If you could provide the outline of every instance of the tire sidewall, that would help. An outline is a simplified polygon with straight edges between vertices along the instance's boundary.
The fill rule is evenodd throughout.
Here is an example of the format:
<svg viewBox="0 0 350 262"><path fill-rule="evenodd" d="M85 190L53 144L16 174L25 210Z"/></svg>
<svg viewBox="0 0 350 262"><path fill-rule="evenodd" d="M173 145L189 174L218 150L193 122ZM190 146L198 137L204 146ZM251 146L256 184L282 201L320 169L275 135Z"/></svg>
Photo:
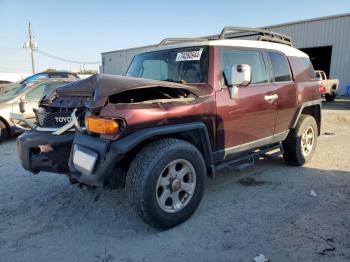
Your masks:
<svg viewBox="0 0 350 262"><path fill-rule="evenodd" d="M326 97L326 101L331 102L335 100L336 94L337 93L329 93L331 94L326 94L325 99Z"/></svg>
<svg viewBox="0 0 350 262"><path fill-rule="evenodd" d="M0 141L2 141L6 139L8 135L7 128L5 124L1 121L0 122Z"/></svg>
<svg viewBox="0 0 350 262"><path fill-rule="evenodd" d="M147 170L145 170L142 189L143 189L143 193L144 205L148 212L147 212L157 224L164 225L164 227L170 227L178 224L182 222L192 215L198 206L203 195L206 179L206 173L204 160L198 151L190 145L183 143L176 144L167 149L166 153L159 157L154 158L148 166ZM172 161L178 159L184 159L190 162L193 166L196 173L196 187L193 195L188 204L184 208L177 212L169 213L161 209L156 198L156 187L158 179L163 169Z"/></svg>
<svg viewBox="0 0 350 262"><path fill-rule="evenodd" d="M313 117L309 116L304 119L304 120L301 124L298 130L297 135L297 154L302 158L302 162L306 163L307 162L311 159L313 155L316 148L317 143L318 131L316 122ZM312 151L306 156L304 156L301 144L302 135L307 127L309 127L310 125L313 129L314 133L314 141Z"/></svg>

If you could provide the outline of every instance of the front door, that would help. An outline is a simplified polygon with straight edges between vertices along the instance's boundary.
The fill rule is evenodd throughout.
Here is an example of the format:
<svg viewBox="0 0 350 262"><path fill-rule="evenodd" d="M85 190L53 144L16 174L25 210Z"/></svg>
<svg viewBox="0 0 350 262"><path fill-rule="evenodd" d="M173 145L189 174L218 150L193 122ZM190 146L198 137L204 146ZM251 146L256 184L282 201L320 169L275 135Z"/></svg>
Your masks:
<svg viewBox="0 0 350 262"><path fill-rule="evenodd" d="M221 49L221 62L225 85L222 89L216 92L217 110L217 156L221 157L225 159L230 154L248 150L272 142L276 118L276 105L277 101L276 86L272 85L268 80L267 67L264 60L263 55L260 51L250 50L237 50L226 48ZM230 73L232 65L247 64L251 66L252 72L252 81L250 85L243 87L238 87L237 95L233 98L230 97L230 93L227 87L231 77Z"/></svg>

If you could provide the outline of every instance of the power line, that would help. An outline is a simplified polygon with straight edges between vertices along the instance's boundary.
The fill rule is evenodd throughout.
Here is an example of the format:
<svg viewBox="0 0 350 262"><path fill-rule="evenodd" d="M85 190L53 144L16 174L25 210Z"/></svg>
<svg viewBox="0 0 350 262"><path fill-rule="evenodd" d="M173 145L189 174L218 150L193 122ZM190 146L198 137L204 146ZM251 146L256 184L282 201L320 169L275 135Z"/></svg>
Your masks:
<svg viewBox="0 0 350 262"><path fill-rule="evenodd" d="M35 73L34 58L34 52L36 52L42 55L49 57L49 58L61 61L70 63L83 65L88 64L101 64L101 62L100 62L80 61L68 59L56 56L40 50L38 48L37 42L33 41L33 39L31 27L31 23L29 23L28 34L29 32L28 41L25 42L24 47L27 50L31 53L32 68L33 74Z"/></svg>
<svg viewBox="0 0 350 262"><path fill-rule="evenodd" d="M40 50L38 49L35 50L35 51L40 54L48 57L54 59L59 60L65 62L77 64L101 64L101 62L97 62L81 61L72 60L68 59L59 57L48 53Z"/></svg>

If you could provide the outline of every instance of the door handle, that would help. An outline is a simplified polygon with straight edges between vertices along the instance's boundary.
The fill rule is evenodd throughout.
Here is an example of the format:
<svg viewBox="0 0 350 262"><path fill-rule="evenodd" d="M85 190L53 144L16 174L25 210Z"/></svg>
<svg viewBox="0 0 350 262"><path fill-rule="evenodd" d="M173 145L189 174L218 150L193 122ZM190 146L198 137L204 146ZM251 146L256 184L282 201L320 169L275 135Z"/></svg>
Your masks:
<svg viewBox="0 0 350 262"><path fill-rule="evenodd" d="M269 103L273 103L274 101L278 99L278 95L276 94L272 94L274 95L265 95L264 97L265 101L267 101Z"/></svg>

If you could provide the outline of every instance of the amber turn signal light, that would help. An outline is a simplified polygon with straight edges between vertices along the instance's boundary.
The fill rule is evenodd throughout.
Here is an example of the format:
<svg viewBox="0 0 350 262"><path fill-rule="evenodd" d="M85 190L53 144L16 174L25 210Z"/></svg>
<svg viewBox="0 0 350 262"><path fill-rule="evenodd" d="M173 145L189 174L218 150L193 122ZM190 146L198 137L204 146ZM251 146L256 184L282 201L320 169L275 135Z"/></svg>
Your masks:
<svg viewBox="0 0 350 262"><path fill-rule="evenodd" d="M90 116L86 117L86 127L89 132L106 135L116 135L119 131L119 125L117 121L112 119L106 119L93 116Z"/></svg>

